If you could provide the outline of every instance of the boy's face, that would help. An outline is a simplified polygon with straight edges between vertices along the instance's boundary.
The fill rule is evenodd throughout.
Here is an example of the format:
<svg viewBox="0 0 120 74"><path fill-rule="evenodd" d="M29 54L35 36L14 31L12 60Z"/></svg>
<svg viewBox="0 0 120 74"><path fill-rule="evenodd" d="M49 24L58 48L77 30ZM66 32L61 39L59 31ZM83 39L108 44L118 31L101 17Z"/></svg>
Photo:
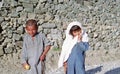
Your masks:
<svg viewBox="0 0 120 74"><path fill-rule="evenodd" d="M32 37L34 37L36 35L37 31L37 27L34 25L29 25L31 26L26 26L26 30L28 34Z"/></svg>
<svg viewBox="0 0 120 74"><path fill-rule="evenodd" d="M81 34L81 30L77 31L73 31L73 33L72 31L73 37L77 36Z"/></svg>

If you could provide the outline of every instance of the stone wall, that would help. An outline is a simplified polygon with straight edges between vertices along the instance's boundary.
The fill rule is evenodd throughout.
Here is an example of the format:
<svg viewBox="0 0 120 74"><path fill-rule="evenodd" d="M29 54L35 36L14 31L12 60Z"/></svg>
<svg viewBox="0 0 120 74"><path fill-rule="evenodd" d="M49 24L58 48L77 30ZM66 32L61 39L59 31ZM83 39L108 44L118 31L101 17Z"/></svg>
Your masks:
<svg viewBox="0 0 120 74"><path fill-rule="evenodd" d="M61 43L63 36L62 36L64 23L68 22L68 17L70 17L70 18L74 16L72 13L67 13L70 12L71 12L73 7L72 3L74 2L72 1L71 1L68 3L66 2L70 0L66 0L33 0L1 0L0 3L0 35L1 33L0 40L0 55L16 52L17 50L21 49L22 45L22 37L25 32L24 29L24 25L26 21L26 20L31 19L36 19L38 22L39 27L39 31L44 32L53 43L55 47L61 46L62 43ZM69 9L69 6L70 8L72 4L72 7L72 8ZM69 10L67 12L66 9ZM73 15L70 15L71 14Z"/></svg>
<svg viewBox="0 0 120 74"><path fill-rule="evenodd" d="M104 0L93 3L94 0L90 2L91 1L88 2L86 1L84 6L81 5L71 0L72 1L67 2L67 0L58 0L60 1L55 0L51 1L53 0L1 0L0 5L0 35L1 33L0 40L0 55L4 55L2 54L7 53L15 52L20 49L21 49L22 43L22 37L25 32L24 29L24 25L27 19L36 19L38 22L39 27L39 31L44 32L47 36L53 43L53 46L61 48L62 42L65 37L64 32L64 31L69 23L70 22L74 20L81 21L84 27L85 26L90 38L90 41L91 49L118 49L119 43L120 45L119 38L120 31L119 28L119 20L120 12L119 14L120 8L119 10L120 5L119 4L119 0L116 0L116 3L114 0L104 1Z"/></svg>
<svg viewBox="0 0 120 74"><path fill-rule="evenodd" d="M54 60L58 59L63 40L64 40L65 36L65 30L68 24L73 21L80 21L83 25L89 36L90 48L92 50L119 50L120 42L120 1L118 0L108 0L110 1L104 0L88 0L84 1L84 5L85 6L81 5L73 0L0 0L0 47L0 56L10 53L16 53L19 51L21 51L22 45L22 36L23 36L25 32L24 28L25 22L29 19L36 19L38 22L39 27L39 31L45 33L47 37L53 44L52 49L48 55L47 59L52 61L46 63L48 63L49 64L48 70L51 66L50 64L56 64L57 62L58 61L51 62ZM52 67L56 68L56 66L54 66Z"/></svg>

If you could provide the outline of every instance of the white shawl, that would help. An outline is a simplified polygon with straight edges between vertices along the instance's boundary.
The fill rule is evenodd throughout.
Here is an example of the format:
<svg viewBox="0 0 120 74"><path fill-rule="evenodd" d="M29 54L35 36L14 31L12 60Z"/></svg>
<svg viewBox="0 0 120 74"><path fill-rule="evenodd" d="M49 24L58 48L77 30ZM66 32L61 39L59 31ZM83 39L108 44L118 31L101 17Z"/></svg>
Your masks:
<svg viewBox="0 0 120 74"><path fill-rule="evenodd" d="M78 36L74 37L76 38L71 37L73 36L69 34L69 32L72 27L72 26L76 25L80 27L82 30L82 41L84 42L88 42L88 37L86 32L84 32L82 26L80 22L74 21L75 22L71 22L68 26L66 32L66 38L63 43L62 49L58 63L58 68L62 67L64 62L68 60L66 59L68 59L70 54L73 47L78 41Z"/></svg>

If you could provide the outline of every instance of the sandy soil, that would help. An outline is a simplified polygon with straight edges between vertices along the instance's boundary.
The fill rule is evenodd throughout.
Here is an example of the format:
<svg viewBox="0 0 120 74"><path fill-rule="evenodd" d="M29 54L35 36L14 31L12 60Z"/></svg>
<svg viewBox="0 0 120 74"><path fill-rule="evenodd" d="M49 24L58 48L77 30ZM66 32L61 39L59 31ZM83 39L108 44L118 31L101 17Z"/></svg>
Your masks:
<svg viewBox="0 0 120 74"><path fill-rule="evenodd" d="M86 69L86 74L120 74L120 53L118 51L113 53L111 50L111 52L107 51L88 51L86 54L86 67L85 65ZM25 72L25 69L24 71L20 63L20 57L18 55L21 53L19 52L16 54L17 53L5 55L2 57L0 57L0 74L25 74L22 72ZM63 74L63 72L64 74L63 69L55 69L57 70L50 71L45 74ZM107 54L104 54L105 53Z"/></svg>

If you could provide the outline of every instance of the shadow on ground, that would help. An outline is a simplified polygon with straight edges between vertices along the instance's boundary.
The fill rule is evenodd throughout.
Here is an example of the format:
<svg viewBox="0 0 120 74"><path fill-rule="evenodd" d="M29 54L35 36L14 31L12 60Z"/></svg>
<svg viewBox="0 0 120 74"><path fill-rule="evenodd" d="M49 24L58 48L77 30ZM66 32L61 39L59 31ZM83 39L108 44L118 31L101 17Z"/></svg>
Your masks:
<svg viewBox="0 0 120 74"><path fill-rule="evenodd" d="M86 74L94 74L101 71L103 66L99 66L99 67L91 69L86 71Z"/></svg>
<svg viewBox="0 0 120 74"><path fill-rule="evenodd" d="M105 74L120 74L120 67L118 68L116 68L106 72Z"/></svg>

